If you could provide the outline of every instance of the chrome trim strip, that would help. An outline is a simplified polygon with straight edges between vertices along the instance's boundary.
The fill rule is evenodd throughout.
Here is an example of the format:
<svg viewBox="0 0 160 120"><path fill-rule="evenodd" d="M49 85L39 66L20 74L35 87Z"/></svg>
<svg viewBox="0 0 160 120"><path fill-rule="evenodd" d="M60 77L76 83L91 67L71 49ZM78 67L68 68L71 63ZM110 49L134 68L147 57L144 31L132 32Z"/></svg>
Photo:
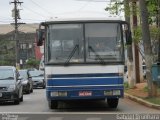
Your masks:
<svg viewBox="0 0 160 120"><path fill-rule="evenodd" d="M91 79L104 78L123 78L123 76L116 76L112 77L76 77L62 78L47 78L47 80L50 79L50 80L59 79Z"/></svg>
<svg viewBox="0 0 160 120"><path fill-rule="evenodd" d="M110 85L78 85L66 86L45 86L49 88L54 88L55 87L55 88L68 87L74 87L72 88L79 87L102 87L115 86L123 86L123 84L114 84Z"/></svg>

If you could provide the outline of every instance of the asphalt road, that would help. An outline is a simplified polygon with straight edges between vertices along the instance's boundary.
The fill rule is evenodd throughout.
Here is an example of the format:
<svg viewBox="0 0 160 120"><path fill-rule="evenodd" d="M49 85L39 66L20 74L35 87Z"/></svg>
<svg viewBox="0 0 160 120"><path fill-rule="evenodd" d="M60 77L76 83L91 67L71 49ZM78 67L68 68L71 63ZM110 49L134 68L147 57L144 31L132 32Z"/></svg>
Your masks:
<svg viewBox="0 0 160 120"><path fill-rule="evenodd" d="M34 89L33 93L24 95L24 101L18 105L15 105L11 103L0 104L0 114L0 118L4 118L2 117L7 113L17 114L21 114L20 116L25 119L19 119L22 120L30 120L30 119L26 117L25 115L29 116L28 115L32 114L32 117L33 117L37 116L41 118L33 118L31 120L33 119L38 119L42 118L46 115L47 120L72 120L101 120L106 119L106 116L109 117L108 114L112 114L116 115L121 114L138 114L142 113L149 114L159 113L159 110L154 109L146 107L130 100L125 98L124 99L120 99L118 108L116 109L110 109L105 102L101 101L89 101L83 102L79 101L75 102L69 102L65 103L61 102L59 105L59 109L55 110L52 110L48 108L48 104L45 95L45 90L43 89ZM112 117L114 116L109 116ZM6 119L1 119L4 120Z"/></svg>

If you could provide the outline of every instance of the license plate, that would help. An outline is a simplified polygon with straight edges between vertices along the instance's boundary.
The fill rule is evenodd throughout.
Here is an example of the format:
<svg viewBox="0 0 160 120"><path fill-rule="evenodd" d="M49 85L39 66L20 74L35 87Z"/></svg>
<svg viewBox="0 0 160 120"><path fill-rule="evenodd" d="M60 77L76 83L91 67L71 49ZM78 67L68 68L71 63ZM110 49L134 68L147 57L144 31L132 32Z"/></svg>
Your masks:
<svg viewBox="0 0 160 120"><path fill-rule="evenodd" d="M2 97L2 93L0 93L0 97Z"/></svg>
<svg viewBox="0 0 160 120"><path fill-rule="evenodd" d="M79 96L92 96L92 92L90 91L80 91L79 94Z"/></svg>

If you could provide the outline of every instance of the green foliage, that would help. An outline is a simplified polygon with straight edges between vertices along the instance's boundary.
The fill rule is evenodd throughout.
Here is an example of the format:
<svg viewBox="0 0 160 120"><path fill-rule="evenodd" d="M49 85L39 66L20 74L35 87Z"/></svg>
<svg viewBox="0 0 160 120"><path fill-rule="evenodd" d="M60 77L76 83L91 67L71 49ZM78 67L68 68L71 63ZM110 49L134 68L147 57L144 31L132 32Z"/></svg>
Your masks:
<svg viewBox="0 0 160 120"><path fill-rule="evenodd" d="M143 89L144 92L148 92L148 86L145 86Z"/></svg>
<svg viewBox="0 0 160 120"><path fill-rule="evenodd" d="M124 88L127 89L129 88L129 86L128 82L124 82Z"/></svg>
<svg viewBox="0 0 160 120"><path fill-rule="evenodd" d="M118 11L122 10L124 11L125 9L125 14L128 16L133 15L135 12L139 17L140 15L140 11L138 5L133 6L135 5L133 4L129 6L125 6L129 8L121 9L124 7L121 7L125 4L124 3L125 0L119 0L116 2L112 2L114 3L110 5L112 6L106 8L105 10L109 11L112 14L114 14ZM153 21L155 24L156 20L157 19L155 19L158 13L158 5L157 0L146 0L146 4L149 12L149 24L153 24ZM133 29L133 38L134 42L138 43L141 39L142 33L142 31L140 26L139 26ZM156 39L157 36L156 36L160 30L157 30L159 29L155 26L156 27L151 27L150 30L151 34L151 38L152 40ZM131 10L130 7L134 7L133 8L134 11L129 11ZM122 2L123 4L121 4Z"/></svg>
<svg viewBox="0 0 160 120"><path fill-rule="evenodd" d="M154 40L158 39L158 34L160 31L159 27L158 29L157 26L150 26L150 31L152 40Z"/></svg>
<svg viewBox="0 0 160 120"><path fill-rule="evenodd" d="M14 51L15 46L14 48L15 42L13 41L9 41L4 39L0 39L0 65L15 65L15 49Z"/></svg>
<svg viewBox="0 0 160 120"><path fill-rule="evenodd" d="M144 99L152 103L160 105L160 97L154 97L152 98L148 98Z"/></svg>
<svg viewBox="0 0 160 120"><path fill-rule="evenodd" d="M154 24L152 23L156 22L156 17L158 13L158 5L157 0L151 0L147 1L147 6L149 14L149 24Z"/></svg>
<svg viewBox="0 0 160 120"><path fill-rule="evenodd" d="M142 31L141 26L138 26L132 30L135 31L133 33L134 37L133 35L133 41L137 43L141 41L139 40L143 39L141 38L142 36ZM159 33L160 31L156 26L150 26L149 30L150 28L150 32L151 40L157 40L158 35L158 31Z"/></svg>
<svg viewBox="0 0 160 120"><path fill-rule="evenodd" d="M133 35L134 33L133 39L135 43L137 43L141 40L142 32L141 28L142 27L138 26L132 30L134 31Z"/></svg>
<svg viewBox="0 0 160 120"><path fill-rule="evenodd" d="M3 66L7 65L11 65L9 61L0 60L0 65Z"/></svg>
<svg viewBox="0 0 160 120"><path fill-rule="evenodd" d="M119 12L124 11L123 4L124 3L120 0L116 0L118 1L114 2L114 4L111 4L110 7L106 7L105 10L110 12L110 14L118 14Z"/></svg>
<svg viewBox="0 0 160 120"><path fill-rule="evenodd" d="M110 12L112 14L117 14L119 12L124 11L127 16L133 15L135 12L139 17L140 15L140 11L138 5L134 6L134 4L133 4L128 7L127 5L125 9L124 9L123 5L124 7L124 1L126 0L117 0L117 2L113 2L110 6L111 7L106 7L106 8L105 10ZM146 0L146 3L149 14L149 19L148 17L149 24L154 24L152 23L156 22L156 17L158 14L158 1L156 0ZM133 8L134 11L129 11L131 10L130 7L134 7Z"/></svg>
<svg viewBox="0 0 160 120"><path fill-rule="evenodd" d="M33 58L30 58L27 62L27 64L29 67L38 68L38 67L40 63L40 61Z"/></svg>
<svg viewBox="0 0 160 120"><path fill-rule="evenodd" d="M150 14L150 16L154 16L157 15L158 9L158 1L156 0L148 0L147 2L146 0L147 7Z"/></svg>

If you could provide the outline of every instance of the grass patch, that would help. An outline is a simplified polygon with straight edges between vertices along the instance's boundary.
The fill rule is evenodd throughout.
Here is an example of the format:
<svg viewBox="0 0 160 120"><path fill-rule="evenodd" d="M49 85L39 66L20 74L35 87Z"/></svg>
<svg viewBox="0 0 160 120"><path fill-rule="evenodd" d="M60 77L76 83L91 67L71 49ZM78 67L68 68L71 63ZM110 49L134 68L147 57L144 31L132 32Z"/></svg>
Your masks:
<svg viewBox="0 0 160 120"><path fill-rule="evenodd" d="M160 92L160 86L157 91L159 94Z"/></svg>
<svg viewBox="0 0 160 120"><path fill-rule="evenodd" d="M160 97L155 97L157 98L145 98L145 100L147 100L149 102L160 105Z"/></svg>

